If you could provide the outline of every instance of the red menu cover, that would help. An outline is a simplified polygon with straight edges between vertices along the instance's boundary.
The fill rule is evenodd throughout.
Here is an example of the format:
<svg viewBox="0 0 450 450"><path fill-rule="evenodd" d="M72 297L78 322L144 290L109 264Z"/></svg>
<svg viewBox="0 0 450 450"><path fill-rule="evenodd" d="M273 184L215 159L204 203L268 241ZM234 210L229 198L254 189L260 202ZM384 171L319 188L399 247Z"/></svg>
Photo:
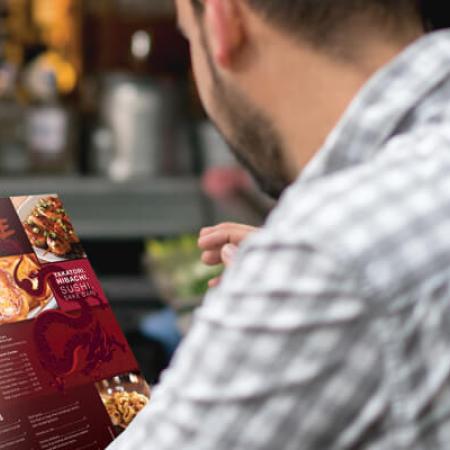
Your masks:
<svg viewBox="0 0 450 450"><path fill-rule="evenodd" d="M133 419L148 401L150 394L149 388L139 371L138 365L116 321L99 283L61 201L57 195L0 198L0 449L29 450L89 450L104 449Z"/></svg>

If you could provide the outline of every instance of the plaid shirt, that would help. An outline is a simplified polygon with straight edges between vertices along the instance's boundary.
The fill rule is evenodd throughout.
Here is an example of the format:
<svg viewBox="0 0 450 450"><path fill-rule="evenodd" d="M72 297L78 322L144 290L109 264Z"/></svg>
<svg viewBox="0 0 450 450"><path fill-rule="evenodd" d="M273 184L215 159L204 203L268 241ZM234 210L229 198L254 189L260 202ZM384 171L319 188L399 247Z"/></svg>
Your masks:
<svg viewBox="0 0 450 450"><path fill-rule="evenodd" d="M245 241L233 266L226 273L220 287L210 293L196 315L195 322L148 407L134 421L128 430L111 446L111 450L314 450L339 449L391 450L450 449L450 31L440 31L421 38L380 71L361 90L321 150L285 194L262 230Z"/></svg>

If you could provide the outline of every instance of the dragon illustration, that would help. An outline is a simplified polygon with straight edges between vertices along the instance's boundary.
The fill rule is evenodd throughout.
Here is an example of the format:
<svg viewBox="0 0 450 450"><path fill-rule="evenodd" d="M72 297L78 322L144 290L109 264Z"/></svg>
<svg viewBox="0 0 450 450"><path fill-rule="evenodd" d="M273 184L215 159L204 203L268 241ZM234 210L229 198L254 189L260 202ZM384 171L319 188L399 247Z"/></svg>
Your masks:
<svg viewBox="0 0 450 450"><path fill-rule="evenodd" d="M126 352L126 346L114 337L107 334L93 313L92 306L88 304L90 299L97 301L99 306L105 308L109 305L99 296L95 294L85 298L80 298L71 302L79 305L78 315L71 314L57 310L44 311L37 317L34 328L34 338L39 360L42 366L52 377L57 388L63 391L66 378L78 371L86 375L90 375L103 364L112 361L116 348ZM19 287L31 295L40 296L45 290L48 279L53 273L64 269L55 265L48 265L30 275L30 279L19 279L18 274L19 262L16 266L14 272L14 278ZM49 329L56 324L62 325L68 330L73 330L72 336L68 337L61 351L56 351L48 337ZM31 279L37 280L37 287L33 286ZM81 358L82 350L86 356Z"/></svg>
<svg viewBox="0 0 450 450"><path fill-rule="evenodd" d="M89 375L103 364L112 361L114 352L117 348L125 352L127 347L113 336L108 336L92 312L92 308L85 299L76 301L80 307L80 312L77 317L57 310L46 311L37 318L34 330L35 343L41 365L51 374L55 381L56 387L60 389L64 389L64 380L79 369L84 375ZM65 342L62 353L57 356L47 336L49 328L56 324L60 324L70 329L74 330L74 334ZM82 350L88 351L85 360L81 362L80 355ZM90 297L97 299L102 306L104 302L98 297Z"/></svg>
<svg viewBox="0 0 450 450"><path fill-rule="evenodd" d="M21 256L15 266L13 275L16 284L20 288L29 294L35 297L42 297L45 293L47 286L47 282L50 276L57 271L62 271L65 270L61 267L53 264L42 267L38 270L34 271L30 274L29 273L29 278L19 279L19 269L24 260L24 256ZM37 287L33 287L33 280L37 280Z"/></svg>

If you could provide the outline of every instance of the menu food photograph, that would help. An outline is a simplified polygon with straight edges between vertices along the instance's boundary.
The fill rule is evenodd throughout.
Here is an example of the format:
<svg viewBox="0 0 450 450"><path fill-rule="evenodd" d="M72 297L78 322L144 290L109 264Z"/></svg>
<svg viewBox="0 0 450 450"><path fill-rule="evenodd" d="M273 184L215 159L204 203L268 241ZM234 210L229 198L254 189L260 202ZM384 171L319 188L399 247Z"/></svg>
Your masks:
<svg viewBox="0 0 450 450"><path fill-rule="evenodd" d="M0 199L0 450L98 450L106 448L131 422L150 401L151 389L145 380L116 320L61 200L56 194L35 196L4 198Z"/></svg>

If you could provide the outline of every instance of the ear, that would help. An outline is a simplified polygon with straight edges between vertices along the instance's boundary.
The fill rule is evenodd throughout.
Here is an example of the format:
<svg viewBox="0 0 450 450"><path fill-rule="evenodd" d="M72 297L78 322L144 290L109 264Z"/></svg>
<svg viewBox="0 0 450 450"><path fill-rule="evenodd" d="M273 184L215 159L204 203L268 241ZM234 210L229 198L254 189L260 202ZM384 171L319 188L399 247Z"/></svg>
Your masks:
<svg viewBox="0 0 450 450"><path fill-rule="evenodd" d="M238 7L235 0L205 0L205 23L210 42L213 57L217 63L223 67L230 67L243 42L244 36L242 24L241 12Z"/></svg>

